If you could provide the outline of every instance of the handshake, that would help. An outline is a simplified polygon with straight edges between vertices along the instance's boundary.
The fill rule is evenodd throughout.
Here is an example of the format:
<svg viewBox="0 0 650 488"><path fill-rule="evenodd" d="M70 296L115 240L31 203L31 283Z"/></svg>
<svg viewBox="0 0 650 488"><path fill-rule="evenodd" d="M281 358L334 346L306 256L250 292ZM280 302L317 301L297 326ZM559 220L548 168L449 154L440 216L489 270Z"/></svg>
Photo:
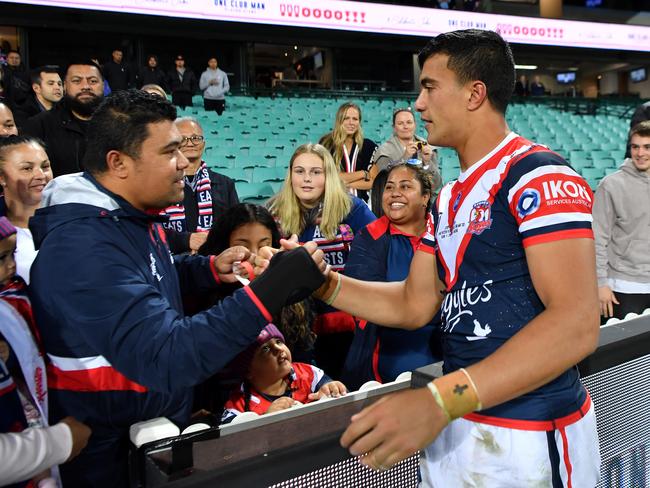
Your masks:
<svg viewBox="0 0 650 488"><path fill-rule="evenodd" d="M294 250L300 248L304 249L323 276L327 276L330 271L330 267L325 260L323 251L319 249L315 243L311 241L301 246L298 242L297 236L293 235L290 239L280 239L281 248L277 249L267 246L261 248L256 255L252 253L244 246L235 246L227 249L217 256L215 262L217 272L221 281L225 283L231 283L244 280L245 285L266 271L269 267L272 259L277 253Z"/></svg>
<svg viewBox="0 0 650 488"><path fill-rule="evenodd" d="M251 253L246 247L238 246L229 248L216 257L215 265L220 281L228 283L239 281L248 286L272 316L284 306L303 300L313 293L317 297L331 304L340 287L340 278L337 273L332 271L326 261L323 253L314 242L308 242L301 246L295 235L288 239L280 240L281 248L275 249L267 246L260 249L257 254Z"/></svg>

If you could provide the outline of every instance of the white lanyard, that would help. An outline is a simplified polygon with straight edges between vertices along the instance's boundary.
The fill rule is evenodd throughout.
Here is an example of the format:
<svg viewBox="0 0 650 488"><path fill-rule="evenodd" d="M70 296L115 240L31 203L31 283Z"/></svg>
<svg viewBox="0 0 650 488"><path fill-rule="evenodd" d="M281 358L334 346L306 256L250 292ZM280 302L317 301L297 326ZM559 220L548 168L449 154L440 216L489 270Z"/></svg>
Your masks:
<svg viewBox="0 0 650 488"><path fill-rule="evenodd" d="M349 173L356 171L356 164L358 156L359 150L359 145L354 145L353 153L352 156L352 160L351 160L346 146L343 143L343 152L345 163L346 168L346 172Z"/></svg>

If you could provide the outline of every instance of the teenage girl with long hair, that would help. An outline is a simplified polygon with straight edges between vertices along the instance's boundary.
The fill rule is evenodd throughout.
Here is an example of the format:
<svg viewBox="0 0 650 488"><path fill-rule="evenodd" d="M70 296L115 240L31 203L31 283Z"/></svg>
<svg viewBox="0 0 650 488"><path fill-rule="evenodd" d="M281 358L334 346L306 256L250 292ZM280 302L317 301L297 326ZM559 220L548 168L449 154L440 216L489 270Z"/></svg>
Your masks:
<svg viewBox="0 0 650 488"><path fill-rule="evenodd" d="M368 190L371 189L373 180L376 175L376 170L371 164L374 151L378 147L372 140L364 138L362 126L362 114L359 106L351 102L347 102L339 107L335 119L333 130L321 138L319 142L329 150L339 167L341 178L350 192L368 202Z"/></svg>
<svg viewBox="0 0 650 488"><path fill-rule="evenodd" d="M286 178L280 191L269 203L269 209L280 225L282 234L287 237L295 234L301 243L313 241L323 250L327 263L338 272L344 270L351 244L355 234L376 218L362 200L348 193L344 184L339 176L338 169L329 151L320 144L305 144L297 148L290 161ZM338 378L354 329L354 321L351 316L330 307L321 302L316 302L317 314L314 329L317 337L314 354L317 363L333 378Z"/></svg>

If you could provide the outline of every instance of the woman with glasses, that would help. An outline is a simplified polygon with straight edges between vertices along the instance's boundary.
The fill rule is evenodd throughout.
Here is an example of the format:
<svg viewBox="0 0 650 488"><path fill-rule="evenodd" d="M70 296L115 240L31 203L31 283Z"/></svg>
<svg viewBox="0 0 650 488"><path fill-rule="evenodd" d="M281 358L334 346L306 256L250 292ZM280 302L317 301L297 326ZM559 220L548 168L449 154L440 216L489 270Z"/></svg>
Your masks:
<svg viewBox="0 0 650 488"><path fill-rule="evenodd" d="M189 117L176 118L175 123L182 137L180 150L188 161L189 165L185 170L184 200L167 208L160 214L169 216L169 221L163 223L167 234L170 248L173 254L187 253L196 253L201 246L205 242L214 220L222 214L229 208L239 203L233 180L209 169L203 158L205 146L205 141L202 128L196 119Z"/></svg>
<svg viewBox="0 0 650 488"><path fill-rule="evenodd" d="M373 154L377 147L374 141L365 139L361 125L362 119L360 106L349 102L340 106L337 112L332 132L322 137L319 143L326 147L340 166L340 174L341 178L350 192L367 202L368 198L368 191L371 187L376 172L371 165Z"/></svg>
<svg viewBox="0 0 650 488"><path fill-rule="evenodd" d="M437 156L433 147L428 144L426 140L415 134L416 126L415 116L410 108L400 108L393 113L393 134L391 138L380 146L373 156L373 163L377 168L377 172L385 169L392 163L405 162L413 159L421 162L423 168L431 174L433 181L433 188L434 192L440 187L442 182L438 165Z"/></svg>
<svg viewBox="0 0 650 488"><path fill-rule="evenodd" d="M344 271L351 244L357 232L376 219L363 200L349 194L339 175L337 166L326 148L318 144L304 144L297 148L290 161L287 175L281 190L269 203L269 209L279 223L283 236L296 235L299 242L315 241L324 252L326 260L333 270ZM351 316L317 301L314 331L317 335L314 354L317 364L333 378L338 378L353 335L354 321Z"/></svg>
<svg viewBox="0 0 650 488"><path fill-rule="evenodd" d="M346 266L346 275L360 280L390 282L404 280L408 274L414 253L428 226L433 225L430 209L433 195L431 174L418 166L401 163L381 172L387 174L382 199L383 216L370 224L357 235ZM434 333L436 323L439 319L439 314L428 325L416 330L395 329L361 321L357 323L353 342L344 367L343 380L351 389L356 389L367 381L374 380L382 383L394 381L399 374L435 362L440 349L437 337Z"/></svg>

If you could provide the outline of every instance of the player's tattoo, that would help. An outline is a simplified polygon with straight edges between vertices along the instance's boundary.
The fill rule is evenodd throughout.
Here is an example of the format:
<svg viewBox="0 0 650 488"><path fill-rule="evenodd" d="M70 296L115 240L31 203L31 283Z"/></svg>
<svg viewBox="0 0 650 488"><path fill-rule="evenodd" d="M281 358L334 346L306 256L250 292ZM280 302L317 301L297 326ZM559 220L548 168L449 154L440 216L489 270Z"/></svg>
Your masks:
<svg viewBox="0 0 650 488"><path fill-rule="evenodd" d="M467 384L459 385L461 384L456 384L454 389L453 392L454 393L460 396L462 396L464 392L468 387L468 385Z"/></svg>

